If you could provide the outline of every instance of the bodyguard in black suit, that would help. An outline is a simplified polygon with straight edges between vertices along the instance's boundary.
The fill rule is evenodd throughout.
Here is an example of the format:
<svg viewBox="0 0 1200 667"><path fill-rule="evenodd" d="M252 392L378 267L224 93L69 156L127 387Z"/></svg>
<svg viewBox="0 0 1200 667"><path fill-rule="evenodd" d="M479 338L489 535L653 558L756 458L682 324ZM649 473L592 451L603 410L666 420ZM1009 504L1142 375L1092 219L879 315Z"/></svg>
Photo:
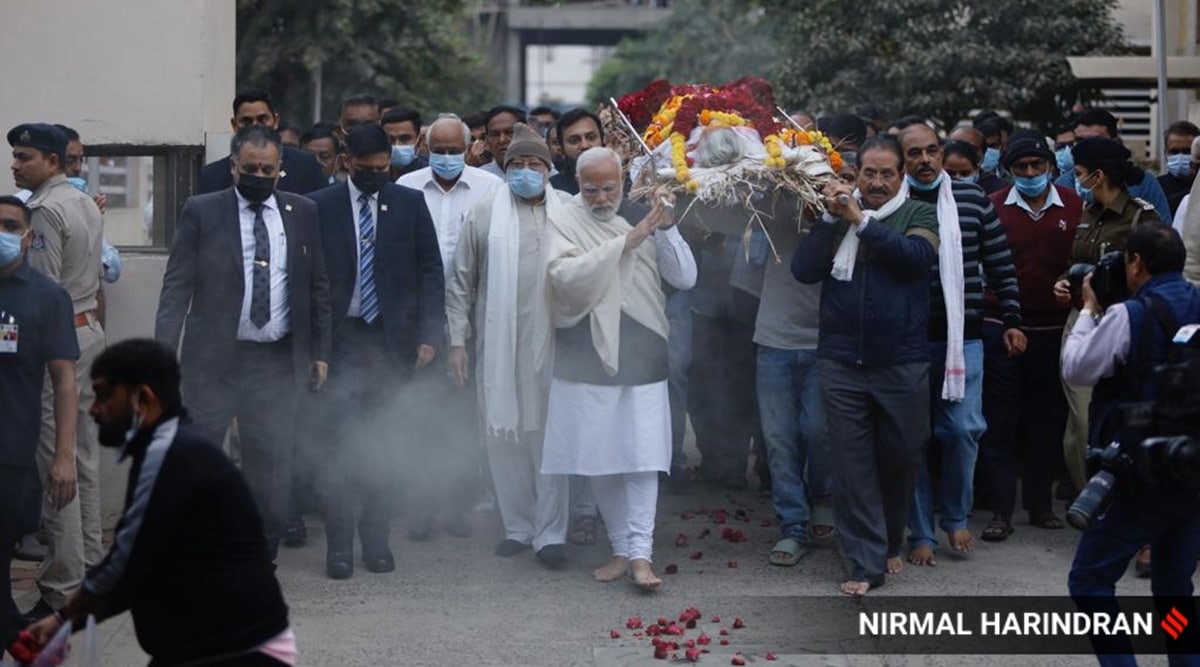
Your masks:
<svg viewBox="0 0 1200 667"><path fill-rule="evenodd" d="M282 150L282 163L278 171L277 190L305 194L324 187L328 182L315 158L308 152L285 146ZM247 90L238 94L233 103L233 114L231 124L235 133L249 126L258 125L274 129L278 127L279 117L274 108L269 94L261 90ZM198 175L196 194L204 194L224 190L234 185L230 165L230 155L203 166Z"/></svg>
<svg viewBox="0 0 1200 667"><path fill-rule="evenodd" d="M243 471L263 515L268 546L273 559L287 513L293 442L293 423L298 392L304 387L321 388L327 375L331 346L331 315L328 284L315 204L301 196L275 191L279 168L280 139L272 129L256 125L240 130L231 144L234 187L188 199L183 208L165 272L156 320L156 338L175 349L183 337L181 360L185 401L196 425L214 442L221 442L233 417L237 417Z"/></svg>
<svg viewBox="0 0 1200 667"><path fill-rule="evenodd" d="M445 317L443 272L436 232L422 192L391 183L389 174L391 147L386 133L379 125L367 124L353 129L347 137L351 179L309 195L319 208L322 238L329 270L334 324L333 364L325 404L330 418L321 420L333 430L328 441L333 458L323 468L327 542L327 572L331 578L347 578L353 573L354 499L360 491L364 502L358 529L365 566L371 572L391 572L395 564L388 546L391 496L386 492L396 487L400 437L411 438L418 421L429 417L414 418L413 397L406 387L416 371L428 365L442 345Z"/></svg>

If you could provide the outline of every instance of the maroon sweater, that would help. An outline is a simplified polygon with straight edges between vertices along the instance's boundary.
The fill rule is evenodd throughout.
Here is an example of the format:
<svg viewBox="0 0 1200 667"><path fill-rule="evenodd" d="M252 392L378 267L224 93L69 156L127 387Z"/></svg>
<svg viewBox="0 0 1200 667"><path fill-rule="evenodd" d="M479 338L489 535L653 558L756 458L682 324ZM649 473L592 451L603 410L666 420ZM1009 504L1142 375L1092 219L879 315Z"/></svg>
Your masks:
<svg viewBox="0 0 1200 667"><path fill-rule="evenodd" d="M1054 206L1046 210L1041 218L1035 221L1026 210L1017 205L1004 205L1012 187L1000 190L989 195L1008 239L1017 273L1023 326L1027 328L1064 327L1070 305L1057 302L1053 295L1053 284L1067 271L1072 244L1082 211L1082 201L1074 191L1059 185L1054 185L1063 204L1063 207ZM995 295L989 290L985 297L986 319L1001 321L1002 313Z"/></svg>

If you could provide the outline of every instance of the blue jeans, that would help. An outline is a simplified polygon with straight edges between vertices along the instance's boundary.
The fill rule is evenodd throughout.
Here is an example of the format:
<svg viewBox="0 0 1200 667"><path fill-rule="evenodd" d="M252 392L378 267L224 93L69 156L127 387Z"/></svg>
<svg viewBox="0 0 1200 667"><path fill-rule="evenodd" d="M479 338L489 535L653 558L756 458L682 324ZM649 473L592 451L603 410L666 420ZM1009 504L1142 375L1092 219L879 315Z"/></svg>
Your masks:
<svg viewBox="0 0 1200 667"><path fill-rule="evenodd" d="M772 500L781 524L781 535L804 543L809 540L810 503L825 504L829 502L831 485L827 468L828 442L815 350L788 350L759 346L756 379L759 408L772 482Z"/></svg>
<svg viewBox="0 0 1200 667"><path fill-rule="evenodd" d="M689 291L677 291L667 297L665 309L669 325L668 348L668 383L672 436L672 453L671 466L672 472L682 470L688 461L683 447L686 428L688 377L688 373L692 359L692 316L689 305Z"/></svg>
<svg viewBox="0 0 1200 667"><path fill-rule="evenodd" d="M910 547L924 545L935 547L937 543L933 526L935 509L940 512L939 526L946 532L965 529L973 500L973 481L980 440L987 428L982 405L984 352L983 340L965 340L963 349L966 373L964 399L960 402L951 402L940 399L945 365L946 343L931 343L930 383L932 414L932 436L941 446L941 471L940 502L935 506L928 465L924 458L918 468L913 500L908 517Z"/></svg>
<svg viewBox="0 0 1200 667"><path fill-rule="evenodd" d="M1069 575L1068 589L1080 611L1116 613L1115 583L1124 575L1130 561L1144 544L1151 544L1152 562L1151 588L1160 617L1173 606L1194 622L1197 617L1194 606L1192 577L1200 551L1200 506L1193 495L1181 490L1172 492L1142 488L1133 495L1115 497L1111 506L1081 537ZM1091 636L1092 643L1101 665L1122 666L1137 665L1128 636ZM1193 654L1189 655L1169 655L1169 665L1198 665L1200 660L1192 626L1177 642L1168 641L1166 649ZM1130 480L1119 480L1118 484L1126 484Z"/></svg>

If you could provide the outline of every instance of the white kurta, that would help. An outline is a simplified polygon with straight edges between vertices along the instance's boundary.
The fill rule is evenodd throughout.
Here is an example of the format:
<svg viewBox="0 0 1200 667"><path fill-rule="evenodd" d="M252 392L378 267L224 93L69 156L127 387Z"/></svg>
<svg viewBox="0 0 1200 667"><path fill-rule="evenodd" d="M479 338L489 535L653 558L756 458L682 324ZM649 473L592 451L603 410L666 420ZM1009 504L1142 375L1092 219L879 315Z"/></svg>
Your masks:
<svg viewBox="0 0 1200 667"><path fill-rule="evenodd" d="M640 386L595 385L554 379L551 384L542 467L543 474L566 474L594 476L636 472L669 471L671 459L671 428L667 380ZM654 234L659 274L666 282L680 289L688 289L695 284L696 268L693 255L675 227Z"/></svg>

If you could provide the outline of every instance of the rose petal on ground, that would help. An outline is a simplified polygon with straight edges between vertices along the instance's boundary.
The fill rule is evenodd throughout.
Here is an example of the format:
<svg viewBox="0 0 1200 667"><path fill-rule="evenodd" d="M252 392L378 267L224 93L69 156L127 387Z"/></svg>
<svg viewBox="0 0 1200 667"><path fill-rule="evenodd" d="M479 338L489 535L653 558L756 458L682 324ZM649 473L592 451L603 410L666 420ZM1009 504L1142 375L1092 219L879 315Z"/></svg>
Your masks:
<svg viewBox="0 0 1200 667"><path fill-rule="evenodd" d="M721 639L719 643L720 643L721 646L728 646L729 644L729 640L725 639Z"/></svg>
<svg viewBox="0 0 1200 667"><path fill-rule="evenodd" d="M621 637L621 633L617 630L616 631L615 629L610 631L610 638L614 639L618 639Z"/></svg>
<svg viewBox="0 0 1200 667"><path fill-rule="evenodd" d="M696 640L697 644L702 646L707 645L711 642L711 638L702 632L700 636Z"/></svg>
<svg viewBox="0 0 1200 667"><path fill-rule="evenodd" d="M684 547L688 546L689 541L687 536L683 533L679 533L676 538L675 543L676 547Z"/></svg>
<svg viewBox="0 0 1200 667"><path fill-rule="evenodd" d="M686 659L693 663L698 661L701 654L700 650L694 648L690 648L685 651L685 655Z"/></svg>
<svg viewBox="0 0 1200 667"><path fill-rule="evenodd" d="M720 623L721 621L721 617L717 615L715 615L711 617L710 622L713 623Z"/></svg>
<svg viewBox="0 0 1200 667"><path fill-rule="evenodd" d="M768 661L773 661L777 660L777 656L775 652L770 652L766 654L765 654L764 658Z"/></svg>
<svg viewBox="0 0 1200 667"><path fill-rule="evenodd" d="M737 561L728 561L727 563L727 567L731 569L738 569L738 565Z"/></svg>
<svg viewBox="0 0 1200 667"><path fill-rule="evenodd" d="M669 575L673 575L677 573L678 569L677 565L673 564L668 564L664 570L665 574Z"/></svg>
<svg viewBox="0 0 1200 667"><path fill-rule="evenodd" d="M739 617L734 620L733 627L735 629L741 629L745 627L745 622Z"/></svg>
<svg viewBox="0 0 1200 667"><path fill-rule="evenodd" d="M689 556L691 560L698 560L702 558L704 554L700 551L696 551L692 553Z"/></svg>
<svg viewBox="0 0 1200 667"><path fill-rule="evenodd" d="M629 618L626 623L626 627L629 629L637 629L642 627L643 623L640 617L635 616Z"/></svg>
<svg viewBox="0 0 1200 667"><path fill-rule="evenodd" d="M723 628L719 630L719 635L723 636L727 636L730 634L728 629Z"/></svg>

